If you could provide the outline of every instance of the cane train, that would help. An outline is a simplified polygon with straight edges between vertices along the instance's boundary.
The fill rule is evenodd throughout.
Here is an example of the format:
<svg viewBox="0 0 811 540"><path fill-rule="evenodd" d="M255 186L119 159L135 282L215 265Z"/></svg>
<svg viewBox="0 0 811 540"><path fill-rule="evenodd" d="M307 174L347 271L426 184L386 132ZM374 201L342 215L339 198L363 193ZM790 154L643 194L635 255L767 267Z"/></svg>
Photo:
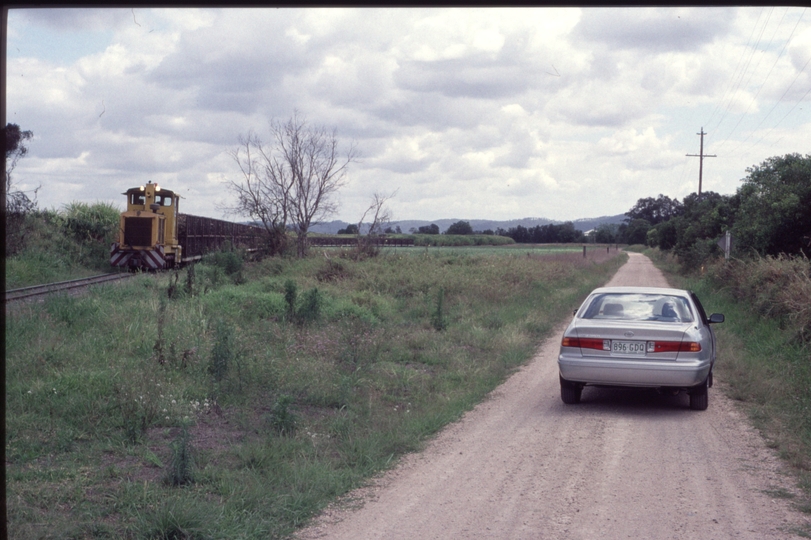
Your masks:
<svg viewBox="0 0 811 540"><path fill-rule="evenodd" d="M201 259L203 254L223 248L228 242L234 248L256 249L261 241L261 229L253 226L179 213L179 195L150 182L145 185L128 189L124 194L127 198L127 210L121 213L118 240L112 244L110 262L112 266L132 269L153 270L172 268L182 264Z"/></svg>

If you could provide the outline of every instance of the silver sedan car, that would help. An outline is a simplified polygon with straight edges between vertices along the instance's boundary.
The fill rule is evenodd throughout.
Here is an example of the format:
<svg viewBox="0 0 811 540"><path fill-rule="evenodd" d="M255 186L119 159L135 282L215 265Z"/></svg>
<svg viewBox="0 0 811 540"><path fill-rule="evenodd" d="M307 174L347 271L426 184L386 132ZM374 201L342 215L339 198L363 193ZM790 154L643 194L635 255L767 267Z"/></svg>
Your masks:
<svg viewBox="0 0 811 540"><path fill-rule="evenodd" d="M652 387L675 393L683 390L688 393L691 409L704 410L708 407L708 388L712 386L712 371L716 357L716 338L711 325L724 322L724 316L717 313L707 316L698 298L693 292L679 289L644 287L605 287L594 290L577 310L563 337L558 360L562 402L569 404L579 403L584 385Z"/></svg>

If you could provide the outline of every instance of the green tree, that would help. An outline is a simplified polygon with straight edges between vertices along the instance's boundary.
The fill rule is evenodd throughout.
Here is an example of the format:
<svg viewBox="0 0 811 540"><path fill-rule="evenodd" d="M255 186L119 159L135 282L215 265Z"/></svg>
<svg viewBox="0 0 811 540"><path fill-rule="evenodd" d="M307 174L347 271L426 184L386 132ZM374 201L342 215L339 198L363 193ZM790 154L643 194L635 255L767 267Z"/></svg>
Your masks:
<svg viewBox="0 0 811 540"><path fill-rule="evenodd" d="M647 234L648 244L652 247L657 247L663 250L669 250L676 246L681 225L681 218L674 218L660 223L653 227Z"/></svg>
<svg viewBox="0 0 811 540"><path fill-rule="evenodd" d="M3 129L6 141L5 158L5 188L4 192L5 200L5 247L6 255L13 255L24 248L26 237L26 216L37 209L36 197L38 188L29 193L16 188L12 180L12 173L20 159L26 155L28 150L24 143L33 137L33 133L29 131L22 131L18 125L9 123Z"/></svg>
<svg viewBox="0 0 811 540"><path fill-rule="evenodd" d="M697 268L708 258L719 252L716 242L731 225L734 217L734 210L730 201L732 197L709 191L700 195L693 193L685 197L683 202L684 212L682 216L674 219L677 232L677 237L674 251L682 264L688 268Z"/></svg>
<svg viewBox="0 0 811 540"><path fill-rule="evenodd" d="M811 256L811 155L802 156L795 153L769 158L759 165L746 169L748 175L736 194L738 207L733 232L739 250L753 249L762 255L795 254L804 253Z"/></svg>
<svg viewBox="0 0 811 540"><path fill-rule="evenodd" d="M439 227L435 224L431 224L427 226L421 226L419 227L417 232L420 234L439 234Z"/></svg>
<svg viewBox="0 0 811 540"><path fill-rule="evenodd" d="M346 234L355 235L359 234L359 229L357 225L353 224L349 224L346 228L338 230L336 234Z"/></svg>
<svg viewBox="0 0 811 540"><path fill-rule="evenodd" d="M649 245L665 250L672 250L687 267L695 267L715 252L714 246L717 239L731 226L734 216L734 206L731 201L731 197L709 191L701 194L693 193L685 197L681 209L681 214L661 222L647 231L646 236Z"/></svg>
<svg viewBox="0 0 811 540"><path fill-rule="evenodd" d="M473 234L473 229L469 222L465 221L459 221L450 225L448 229L445 232L445 234L452 235L468 235Z"/></svg>
<svg viewBox="0 0 811 540"><path fill-rule="evenodd" d="M625 214L630 221L637 219L643 219L652 225L657 225L674 217L681 215L683 208L681 203L676 199L671 199L667 196L661 194L656 198L649 197L639 199L635 205Z"/></svg>
<svg viewBox="0 0 811 540"><path fill-rule="evenodd" d="M563 243L570 243L581 242L585 240L583 232L575 229L573 222L565 222L558 226L558 242Z"/></svg>
<svg viewBox="0 0 811 540"><path fill-rule="evenodd" d="M631 219L623 231L623 236L622 240L626 243L633 245L634 244L646 244L648 232L651 228L651 224L645 219L637 218L639 219Z"/></svg>
<svg viewBox="0 0 811 540"><path fill-rule="evenodd" d="M598 226L594 233L594 238L596 243L612 243L616 242L618 225L614 224L603 223Z"/></svg>

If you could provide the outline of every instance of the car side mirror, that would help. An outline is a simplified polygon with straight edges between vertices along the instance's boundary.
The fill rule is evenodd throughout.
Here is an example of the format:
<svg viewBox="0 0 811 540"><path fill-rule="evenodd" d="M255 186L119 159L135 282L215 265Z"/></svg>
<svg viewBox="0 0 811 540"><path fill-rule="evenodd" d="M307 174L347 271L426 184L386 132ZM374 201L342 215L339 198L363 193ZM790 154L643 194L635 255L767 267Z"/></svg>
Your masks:
<svg viewBox="0 0 811 540"><path fill-rule="evenodd" d="M578 309L574 309L573 314L574 317L577 313Z"/></svg>
<svg viewBox="0 0 811 540"><path fill-rule="evenodd" d="M725 319L724 315L719 313L713 313L709 318L709 323L711 324L718 323L722 323L726 320Z"/></svg>

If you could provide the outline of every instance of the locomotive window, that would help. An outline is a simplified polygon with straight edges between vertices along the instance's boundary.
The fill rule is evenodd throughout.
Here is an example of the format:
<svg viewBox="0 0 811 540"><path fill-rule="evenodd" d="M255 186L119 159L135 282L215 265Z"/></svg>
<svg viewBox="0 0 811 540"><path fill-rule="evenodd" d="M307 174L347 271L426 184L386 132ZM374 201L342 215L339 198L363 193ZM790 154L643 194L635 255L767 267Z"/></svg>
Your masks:
<svg viewBox="0 0 811 540"><path fill-rule="evenodd" d="M159 205L168 207L172 205L172 196L170 195L160 195L156 194L155 200Z"/></svg>
<svg viewBox="0 0 811 540"><path fill-rule="evenodd" d="M145 198L144 194L140 193L132 193L131 195L131 199L130 204L135 205L144 205L145 203Z"/></svg>

